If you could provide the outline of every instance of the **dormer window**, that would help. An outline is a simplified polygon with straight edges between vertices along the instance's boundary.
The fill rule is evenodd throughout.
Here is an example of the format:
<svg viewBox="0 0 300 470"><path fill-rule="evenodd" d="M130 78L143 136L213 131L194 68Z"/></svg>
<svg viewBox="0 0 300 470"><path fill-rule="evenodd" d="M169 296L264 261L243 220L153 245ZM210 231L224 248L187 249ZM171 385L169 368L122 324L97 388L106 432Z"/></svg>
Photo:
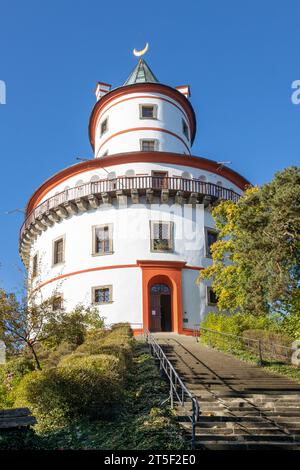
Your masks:
<svg viewBox="0 0 300 470"><path fill-rule="evenodd" d="M157 105L145 104L141 104L140 107L140 119L157 119Z"/></svg>
<svg viewBox="0 0 300 470"><path fill-rule="evenodd" d="M150 151L157 151L158 149L158 141L154 139L153 140L147 139L142 139L140 142L141 151L147 152Z"/></svg>
<svg viewBox="0 0 300 470"><path fill-rule="evenodd" d="M189 140L189 133L188 126L185 120L183 118L182 120L182 131L186 138Z"/></svg>
<svg viewBox="0 0 300 470"><path fill-rule="evenodd" d="M108 118L107 118L101 123L100 128L100 136L102 136L108 129Z"/></svg>

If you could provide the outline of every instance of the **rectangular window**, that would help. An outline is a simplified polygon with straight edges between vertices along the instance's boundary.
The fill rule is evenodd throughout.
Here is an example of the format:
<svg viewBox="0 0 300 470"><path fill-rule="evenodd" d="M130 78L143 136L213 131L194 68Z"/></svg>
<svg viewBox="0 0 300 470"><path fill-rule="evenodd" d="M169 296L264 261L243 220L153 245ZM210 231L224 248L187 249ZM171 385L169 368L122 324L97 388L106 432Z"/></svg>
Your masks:
<svg viewBox="0 0 300 470"><path fill-rule="evenodd" d="M63 301L62 296L55 296L52 303L52 307L53 311L63 310Z"/></svg>
<svg viewBox="0 0 300 470"><path fill-rule="evenodd" d="M102 136L108 129L108 118L107 118L101 123L100 127L101 126L100 136Z"/></svg>
<svg viewBox="0 0 300 470"><path fill-rule="evenodd" d="M205 256L209 258L213 257L212 256L211 250L211 246L218 240L218 232L215 230L207 228L205 228L205 246L206 244L205 250L206 248Z"/></svg>
<svg viewBox="0 0 300 470"><path fill-rule="evenodd" d="M93 255L100 255L111 254L113 251L113 227L111 223L106 225L93 226Z"/></svg>
<svg viewBox="0 0 300 470"><path fill-rule="evenodd" d="M157 151L158 149L158 143L156 140L144 139L140 141L141 151Z"/></svg>
<svg viewBox="0 0 300 470"><path fill-rule="evenodd" d="M218 301L217 295L216 294L212 288L213 287L207 287L207 304L210 306L216 306Z"/></svg>
<svg viewBox="0 0 300 470"><path fill-rule="evenodd" d="M62 237L55 240L54 239L53 246L53 265L54 265L65 262L64 261L64 238Z"/></svg>
<svg viewBox="0 0 300 470"><path fill-rule="evenodd" d="M188 140L189 140L189 133L188 126L185 120L183 118L182 121L182 129L183 133Z"/></svg>
<svg viewBox="0 0 300 470"><path fill-rule="evenodd" d="M110 285L106 286L101 286L92 288L92 302L95 304L104 304L111 303L112 301L112 287L113 286Z"/></svg>
<svg viewBox="0 0 300 470"><path fill-rule="evenodd" d="M174 246L173 237L173 222L150 221L151 239L151 251L160 252L169 251L167 252L173 251L173 244Z"/></svg>
<svg viewBox="0 0 300 470"><path fill-rule="evenodd" d="M141 104L140 107L140 119L157 119L157 105L145 104Z"/></svg>
<svg viewBox="0 0 300 470"><path fill-rule="evenodd" d="M38 256L39 255L35 254L32 261L32 278L35 278L37 276L38 268Z"/></svg>

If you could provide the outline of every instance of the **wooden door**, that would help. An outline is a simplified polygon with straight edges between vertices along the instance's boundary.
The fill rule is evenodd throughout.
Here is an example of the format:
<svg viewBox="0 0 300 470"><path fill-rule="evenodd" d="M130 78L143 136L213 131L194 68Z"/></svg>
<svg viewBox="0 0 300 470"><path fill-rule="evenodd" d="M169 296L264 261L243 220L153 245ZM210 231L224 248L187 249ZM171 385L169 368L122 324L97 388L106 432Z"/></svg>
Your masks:
<svg viewBox="0 0 300 470"><path fill-rule="evenodd" d="M151 331L155 331L157 332L161 331L161 310L160 297L160 293L153 293L152 291L151 296L151 309L150 313L151 317Z"/></svg>
<svg viewBox="0 0 300 470"><path fill-rule="evenodd" d="M172 331L171 312L171 291L169 287L165 284L153 284L150 290L150 330L155 332L164 331Z"/></svg>
<svg viewBox="0 0 300 470"><path fill-rule="evenodd" d="M156 189L167 189L168 187L168 172L158 171L153 171L152 174L153 188Z"/></svg>

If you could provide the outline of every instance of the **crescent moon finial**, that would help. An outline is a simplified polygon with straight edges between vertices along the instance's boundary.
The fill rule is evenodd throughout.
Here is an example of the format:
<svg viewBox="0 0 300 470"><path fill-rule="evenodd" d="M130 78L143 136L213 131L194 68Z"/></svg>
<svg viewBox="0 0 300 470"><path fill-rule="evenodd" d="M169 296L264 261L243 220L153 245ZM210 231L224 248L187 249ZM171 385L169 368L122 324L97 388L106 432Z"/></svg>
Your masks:
<svg viewBox="0 0 300 470"><path fill-rule="evenodd" d="M149 49L149 45L147 42L145 48L141 50L136 50L134 47L133 53L136 57L140 57L144 55L148 50Z"/></svg>

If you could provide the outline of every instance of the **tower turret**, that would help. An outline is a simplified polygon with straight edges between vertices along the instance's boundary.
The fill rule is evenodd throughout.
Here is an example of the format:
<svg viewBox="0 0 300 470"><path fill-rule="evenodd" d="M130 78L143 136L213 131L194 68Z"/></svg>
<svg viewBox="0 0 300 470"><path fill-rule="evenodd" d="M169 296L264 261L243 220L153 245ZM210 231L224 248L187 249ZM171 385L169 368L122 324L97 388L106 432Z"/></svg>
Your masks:
<svg viewBox="0 0 300 470"><path fill-rule="evenodd" d="M188 99L189 93L189 86L174 88L160 83L144 59L140 59L123 85L110 91L109 86L104 86L100 83L97 88L97 102L92 112L89 126L90 140L95 152L95 158L100 158L107 155L136 151L148 151L169 152L190 155L190 150L195 136L196 126L195 115L191 104Z"/></svg>

